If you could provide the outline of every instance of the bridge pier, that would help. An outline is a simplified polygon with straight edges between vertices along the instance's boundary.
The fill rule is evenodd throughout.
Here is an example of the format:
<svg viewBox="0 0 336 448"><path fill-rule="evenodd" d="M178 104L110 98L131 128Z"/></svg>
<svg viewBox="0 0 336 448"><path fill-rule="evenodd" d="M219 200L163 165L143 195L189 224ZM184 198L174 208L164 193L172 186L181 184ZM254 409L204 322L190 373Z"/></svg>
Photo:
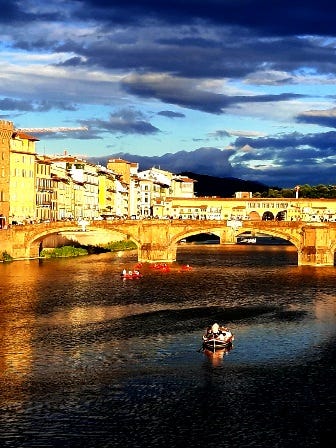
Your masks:
<svg viewBox="0 0 336 448"><path fill-rule="evenodd" d="M334 266L334 251L330 244L331 239L330 230L327 226L315 224L317 225L311 225L302 228L302 244L298 251L298 265L303 266L303 265L320 266Z"/></svg>
<svg viewBox="0 0 336 448"><path fill-rule="evenodd" d="M220 243L221 245L230 244L235 244L236 242L236 231L232 228L228 227L224 230L221 230L220 233Z"/></svg>
<svg viewBox="0 0 336 448"><path fill-rule="evenodd" d="M319 267L326 266L334 266L334 253L330 249L326 248L320 248L322 247L317 248L313 246L307 246L298 251L298 265L301 266L307 265Z"/></svg>
<svg viewBox="0 0 336 448"><path fill-rule="evenodd" d="M34 243L27 243L25 240L25 231L20 232L21 226L13 227L3 230L1 230L0 253L7 252L14 259L22 259L36 257L38 256L38 243L37 246L37 253ZM25 228L22 225L22 230Z"/></svg>
<svg viewBox="0 0 336 448"><path fill-rule="evenodd" d="M171 262L176 261L176 252L177 246L172 244L168 247L167 245L155 243L145 243L140 246L138 250L138 262L147 262L151 263L158 262Z"/></svg>

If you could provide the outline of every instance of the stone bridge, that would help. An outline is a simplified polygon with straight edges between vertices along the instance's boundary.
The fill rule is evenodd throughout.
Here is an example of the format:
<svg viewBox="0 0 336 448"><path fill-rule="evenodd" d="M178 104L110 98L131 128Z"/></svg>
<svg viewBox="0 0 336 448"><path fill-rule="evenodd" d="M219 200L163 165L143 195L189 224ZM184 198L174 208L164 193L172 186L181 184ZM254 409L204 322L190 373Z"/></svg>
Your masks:
<svg viewBox="0 0 336 448"><path fill-rule="evenodd" d="M117 220L115 221L95 221L88 224L87 231L102 231L120 234L120 240L126 238L132 240L138 247L138 260L144 262L171 262L176 260L176 252L179 241L183 238L201 233L210 233L219 236L221 244L235 244L237 236L242 233L263 234L282 238L293 244L298 250L298 265L327 266L334 266L334 254L336 246L336 223L328 222L315 223L299 221L239 221L193 220ZM42 241L46 236L62 232L81 231L81 227L75 222L52 222L33 225L16 226L0 231L0 254L5 251L15 259L38 257Z"/></svg>

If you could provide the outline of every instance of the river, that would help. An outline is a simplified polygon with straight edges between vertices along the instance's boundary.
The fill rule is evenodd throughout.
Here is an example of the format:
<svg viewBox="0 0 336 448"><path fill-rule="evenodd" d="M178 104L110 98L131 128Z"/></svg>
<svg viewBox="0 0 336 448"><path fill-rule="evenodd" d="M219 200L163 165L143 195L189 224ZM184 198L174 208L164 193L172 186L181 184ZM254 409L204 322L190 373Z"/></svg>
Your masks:
<svg viewBox="0 0 336 448"><path fill-rule="evenodd" d="M183 245L178 248L177 261L167 273L143 267L143 278L123 281L119 275L123 268L132 268L136 262L135 252L94 255L70 259L20 261L0 264L0 336L0 442L3 447L135 448L174 447L187 444L193 447L222 448L267 447L300 448L330 446L335 438L335 410L336 268L297 267L297 253L292 246L255 246ZM233 350L212 355L200 350L203 330L215 321L228 325L235 335ZM192 270L185 272L180 266L190 263Z"/></svg>

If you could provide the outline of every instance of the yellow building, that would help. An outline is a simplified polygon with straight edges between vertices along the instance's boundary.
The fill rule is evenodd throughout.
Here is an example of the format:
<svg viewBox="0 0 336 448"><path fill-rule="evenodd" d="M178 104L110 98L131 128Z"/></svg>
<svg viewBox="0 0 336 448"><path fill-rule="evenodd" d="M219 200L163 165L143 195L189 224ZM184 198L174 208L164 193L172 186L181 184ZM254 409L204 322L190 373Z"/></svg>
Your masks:
<svg viewBox="0 0 336 448"><path fill-rule="evenodd" d="M110 159L107 164L107 168L109 169L115 173L121 175L120 180L128 185L129 185L131 180L131 176L138 170L138 163L126 161L126 160L118 158L119 159Z"/></svg>
<svg viewBox="0 0 336 448"><path fill-rule="evenodd" d="M35 159L36 157L35 144L38 139L23 132L18 131L14 131L10 144L10 166L9 189L9 199L10 203L9 216L9 223L24 223L34 221L36 216L36 203L35 180Z"/></svg>
<svg viewBox="0 0 336 448"><path fill-rule="evenodd" d="M332 199L310 199L304 198L300 199L292 198L223 198L216 197L177 198L166 198L164 202L154 207L153 212L158 214L157 210L164 205L164 214L169 216L174 219L199 219L222 220L280 220L293 221L300 220L311 222L336 221L336 201Z"/></svg>
<svg viewBox="0 0 336 448"><path fill-rule="evenodd" d="M10 144L11 140L14 130L13 123L9 121L0 120L0 229L7 228L9 221L10 199L10 181L9 183L10 175Z"/></svg>
<svg viewBox="0 0 336 448"><path fill-rule="evenodd" d="M97 166L99 187L99 215L106 218L116 216L116 207L117 181L117 175L113 171L106 168L102 166Z"/></svg>
<svg viewBox="0 0 336 448"><path fill-rule="evenodd" d="M51 162L60 169L62 168L68 177L67 180L71 188L70 189L71 198L67 197L69 192L65 184L61 187L65 190L62 193L64 206L61 219L66 218L79 219L83 218L88 219L95 219L99 217L99 196L98 192L99 184L97 166L87 162L79 158L65 154L62 156L54 156L50 157ZM64 174L61 175L64 182ZM70 200L70 212L68 205Z"/></svg>
<svg viewBox="0 0 336 448"><path fill-rule="evenodd" d="M189 198L193 198L195 197L194 188L195 180L190 178L186 176L177 175L173 175L171 183L171 189L170 187L171 192L170 196L177 197Z"/></svg>
<svg viewBox="0 0 336 448"><path fill-rule="evenodd" d="M36 195L36 219L38 222L45 221L57 220L57 182L51 176L51 161L41 156L37 156L35 166Z"/></svg>

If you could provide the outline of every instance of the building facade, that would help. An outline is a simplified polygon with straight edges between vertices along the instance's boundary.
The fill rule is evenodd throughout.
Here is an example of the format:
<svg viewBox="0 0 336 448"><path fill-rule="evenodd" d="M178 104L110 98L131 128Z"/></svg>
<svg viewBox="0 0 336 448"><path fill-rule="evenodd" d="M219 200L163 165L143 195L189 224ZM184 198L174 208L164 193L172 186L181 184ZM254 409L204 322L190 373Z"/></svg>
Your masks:
<svg viewBox="0 0 336 448"><path fill-rule="evenodd" d="M9 214L9 219L11 223L24 223L34 221L36 217L36 195L35 172L35 167L36 155L35 144L38 139L25 133L14 131L10 143L10 167L9 190L9 199L10 203Z"/></svg>
<svg viewBox="0 0 336 448"><path fill-rule="evenodd" d="M6 228L8 224L8 219L10 211L10 186L9 182L10 176L10 144L14 129L13 123L9 121L0 120L0 228Z"/></svg>
<svg viewBox="0 0 336 448"><path fill-rule="evenodd" d="M130 218L135 219L188 219L237 221L246 220L301 220L311 222L336 221L336 200L292 198L253 198L251 192L237 192L235 198L204 197L195 197L194 190L195 180L154 167L144 171L139 171L139 164L121 159L110 159L105 167L95 165L78 157L70 156L66 152L60 156L41 156L36 153L37 138L23 132L16 131L12 122L0 120L0 229L12 224L71 219L77 220L114 219Z"/></svg>

